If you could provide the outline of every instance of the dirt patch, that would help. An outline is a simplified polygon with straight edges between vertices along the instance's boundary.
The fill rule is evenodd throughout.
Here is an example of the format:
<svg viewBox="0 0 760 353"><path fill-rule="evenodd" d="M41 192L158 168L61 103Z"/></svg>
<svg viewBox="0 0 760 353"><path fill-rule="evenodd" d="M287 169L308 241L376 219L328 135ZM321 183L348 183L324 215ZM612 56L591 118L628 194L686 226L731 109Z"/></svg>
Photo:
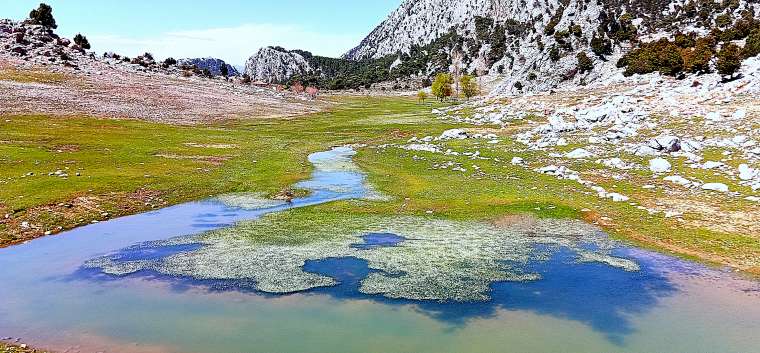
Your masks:
<svg viewBox="0 0 760 353"><path fill-rule="evenodd" d="M133 214L161 207L166 207L169 203L161 197L163 193L153 190L142 189L131 193L114 193L99 195L79 195L65 202L39 206L23 210L11 211L5 205L0 205L0 247L10 246L43 236L56 234L75 227L98 222L121 216Z"/></svg>
<svg viewBox="0 0 760 353"><path fill-rule="evenodd" d="M55 146L49 149L50 152L55 152L59 153L68 152L76 152L80 151L80 146L71 144L66 144L68 145L61 145Z"/></svg>

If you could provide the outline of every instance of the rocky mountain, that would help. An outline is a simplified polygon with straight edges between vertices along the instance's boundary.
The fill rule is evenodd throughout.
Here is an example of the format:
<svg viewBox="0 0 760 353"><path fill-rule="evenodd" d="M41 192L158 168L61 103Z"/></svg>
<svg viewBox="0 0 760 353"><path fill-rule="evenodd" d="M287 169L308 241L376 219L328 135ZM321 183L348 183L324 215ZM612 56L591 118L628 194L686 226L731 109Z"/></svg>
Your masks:
<svg viewBox="0 0 760 353"><path fill-rule="evenodd" d="M246 61L245 72L252 80L265 82L269 83L286 81L293 76L307 73L313 70L312 69L305 57L300 53L296 51L289 51L279 47L265 47L260 49Z"/></svg>
<svg viewBox="0 0 760 353"><path fill-rule="evenodd" d="M196 66L198 69L202 70L207 69L212 75L217 76L222 75L222 67L226 67L227 71L227 76L236 76L240 75L237 69L233 66L228 64L224 61L220 59L214 58L189 58L187 59L182 59L178 60L178 64L191 66L192 65Z"/></svg>
<svg viewBox="0 0 760 353"><path fill-rule="evenodd" d="M608 80L622 73L627 75L657 72L672 76L718 71L723 65L719 61L735 62L756 55L760 48L759 0L724 0L720 2L697 0L407 0L356 47L345 54L342 59L374 67L372 73L360 68L350 71L333 72L334 76L311 63L310 70L321 73L323 85L356 87L406 76L430 77L439 72L451 71L496 77L502 81L496 92L511 93L548 90L563 85L584 85L592 82ZM266 72L278 72L274 79L282 81L304 72L303 60L310 61L308 57L293 52L276 54L277 60L252 58L249 62L256 67L261 79L272 80ZM729 76L731 70L722 70Z"/></svg>
<svg viewBox="0 0 760 353"><path fill-rule="evenodd" d="M635 0L631 1L609 0L544 0L407 0L357 46L343 56L348 59L357 60L382 57L400 52L412 55L417 51L451 33L455 36L452 44L441 48L449 64L458 66L462 71L483 74L500 75L505 79L500 91L546 90L567 82L578 85L612 76L628 65L617 61L625 54L641 44L661 38L674 38L682 31L691 38L692 45L676 45L680 49L693 49L695 38L710 34L718 41L744 40L751 32L750 28L759 28L757 19L760 8L756 1L727 0L721 2L686 0ZM714 42L710 50L715 54L718 50Z"/></svg>

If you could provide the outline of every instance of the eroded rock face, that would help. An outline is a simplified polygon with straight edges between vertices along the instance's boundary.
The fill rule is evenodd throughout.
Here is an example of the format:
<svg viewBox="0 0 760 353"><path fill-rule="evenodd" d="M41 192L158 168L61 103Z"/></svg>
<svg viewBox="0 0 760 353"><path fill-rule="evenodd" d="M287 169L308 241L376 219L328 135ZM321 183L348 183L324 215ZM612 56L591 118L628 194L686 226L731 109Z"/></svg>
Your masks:
<svg viewBox="0 0 760 353"><path fill-rule="evenodd" d="M245 68L245 73L249 75L252 80L257 81L261 81L269 83L282 82L286 81L291 77L298 74L305 74L312 70L307 60L297 52L289 51L280 48L270 47L262 48L247 60Z"/></svg>

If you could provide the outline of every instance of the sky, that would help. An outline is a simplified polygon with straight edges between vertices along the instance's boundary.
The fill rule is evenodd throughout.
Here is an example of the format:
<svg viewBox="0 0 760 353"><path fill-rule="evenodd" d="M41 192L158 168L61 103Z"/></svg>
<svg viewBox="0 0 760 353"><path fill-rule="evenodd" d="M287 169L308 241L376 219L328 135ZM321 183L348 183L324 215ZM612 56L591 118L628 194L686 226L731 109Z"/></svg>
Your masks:
<svg viewBox="0 0 760 353"><path fill-rule="evenodd" d="M153 53L157 58L218 57L234 65L240 65L261 46L277 45L290 49L304 49L320 55L337 57L355 46L394 9L399 6L402 0L322 0L316 1L294 0L218 0L212 1L176 0L45 0L52 8L58 25L57 34L70 38L80 32L88 38L97 53L110 51L129 56L135 56L147 51ZM31 9L37 7L41 0L0 0L0 18L22 19L27 17Z"/></svg>

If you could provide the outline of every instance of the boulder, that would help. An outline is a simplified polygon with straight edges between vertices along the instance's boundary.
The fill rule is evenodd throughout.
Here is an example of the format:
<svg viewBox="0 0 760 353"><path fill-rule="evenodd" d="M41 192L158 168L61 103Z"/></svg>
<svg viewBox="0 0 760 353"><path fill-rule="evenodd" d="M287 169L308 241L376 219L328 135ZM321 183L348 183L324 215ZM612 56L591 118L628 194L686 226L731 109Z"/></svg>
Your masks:
<svg viewBox="0 0 760 353"><path fill-rule="evenodd" d="M720 192L728 192L729 190L728 186L722 183L707 183L709 184L704 184L702 187L703 190L715 191Z"/></svg>
<svg viewBox="0 0 760 353"><path fill-rule="evenodd" d="M666 160L662 158L658 158L650 160L649 165L650 170L655 173L664 173L669 172L672 168L672 167L671 163Z"/></svg>
<svg viewBox="0 0 760 353"><path fill-rule="evenodd" d="M760 171L757 170L750 167L746 164L741 164L738 169L739 173L739 177L740 179L745 181L752 180L760 176Z"/></svg>
<svg viewBox="0 0 760 353"><path fill-rule="evenodd" d="M589 158L593 156L594 155L590 152L582 148L578 148L566 154L565 157L572 159L576 159Z"/></svg>

